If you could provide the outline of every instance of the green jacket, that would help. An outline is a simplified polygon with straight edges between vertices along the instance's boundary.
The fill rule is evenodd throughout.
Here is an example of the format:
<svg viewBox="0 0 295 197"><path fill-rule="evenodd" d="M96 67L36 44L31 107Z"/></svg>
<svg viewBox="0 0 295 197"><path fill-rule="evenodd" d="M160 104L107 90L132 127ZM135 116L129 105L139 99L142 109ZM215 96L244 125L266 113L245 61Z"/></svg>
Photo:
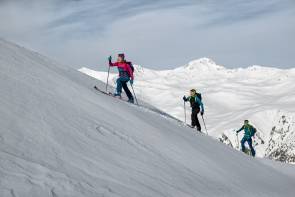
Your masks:
<svg viewBox="0 0 295 197"><path fill-rule="evenodd" d="M244 130L244 137L248 138L248 139L255 135L256 130L252 125L248 124L249 125L243 125L242 128L241 128L236 132L238 133L243 130Z"/></svg>
<svg viewBox="0 0 295 197"><path fill-rule="evenodd" d="M188 96L190 97L187 97L186 96L185 101L190 101L192 109L193 108L195 108L200 107L202 112L204 112L204 105L202 101L197 97L199 96Z"/></svg>

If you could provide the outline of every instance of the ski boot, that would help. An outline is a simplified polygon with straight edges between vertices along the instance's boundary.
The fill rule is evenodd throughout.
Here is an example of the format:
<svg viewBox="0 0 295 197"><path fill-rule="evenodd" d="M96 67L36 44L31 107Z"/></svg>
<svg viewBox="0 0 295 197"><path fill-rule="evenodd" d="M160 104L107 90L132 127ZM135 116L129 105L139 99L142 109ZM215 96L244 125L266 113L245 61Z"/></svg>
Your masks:
<svg viewBox="0 0 295 197"><path fill-rule="evenodd" d="M130 103L134 104L134 100L135 99L131 98L127 101Z"/></svg>
<svg viewBox="0 0 295 197"><path fill-rule="evenodd" d="M117 98L121 98L120 99L122 98L120 93L114 93L113 96Z"/></svg>

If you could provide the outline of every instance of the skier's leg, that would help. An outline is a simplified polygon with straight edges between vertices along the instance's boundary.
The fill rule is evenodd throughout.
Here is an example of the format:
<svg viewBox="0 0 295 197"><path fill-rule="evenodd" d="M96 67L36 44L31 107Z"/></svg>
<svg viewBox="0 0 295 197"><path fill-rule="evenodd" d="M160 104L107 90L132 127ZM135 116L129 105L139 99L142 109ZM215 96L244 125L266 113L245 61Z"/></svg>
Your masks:
<svg viewBox="0 0 295 197"><path fill-rule="evenodd" d="M122 90L122 79L120 76L116 81L117 85L116 92L116 94L114 95L121 96Z"/></svg>
<svg viewBox="0 0 295 197"><path fill-rule="evenodd" d="M198 112L196 114L196 122L197 130L201 132L201 127L200 123L198 119L198 114L200 110L198 110Z"/></svg>
<svg viewBox="0 0 295 197"><path fill-rule="evenodd" d="M193 108L192 111L191 120L192 118L192 127L194 128L196 126L198 131L201 131L201 127L198 119L198 114L200 110L201 109L195 108Z"/></svg>
<svg viewBox="0 0 295 197"><path fill-rule="evenodd" d="M243 137L241 141L241 147L243 152L245 152L245 142L247 141L245 137Z"/></svg>
<svg viewBox="0 0 295 197"><path fill-rule="evenodd" d="M134 101L133 96L129 89L127 84L128 82L129 81L124 81L123 83L122 81L122 86L129 100L130 101Z"/></svg>
<svg viewBox="0 0 295 197"><path fill-rule="evenodd" d="M196 116L194 110L192 110L191 117L191 125L193 129L196 125L196 117L195 119Z"/></svg>
<svg viewBox="0 0 295 197"><path fill-rule="evenodd" d="M251 151L251 154L254 158L256 153L252 145L252 139L251 138L247 140L249 147Z"/></svg>

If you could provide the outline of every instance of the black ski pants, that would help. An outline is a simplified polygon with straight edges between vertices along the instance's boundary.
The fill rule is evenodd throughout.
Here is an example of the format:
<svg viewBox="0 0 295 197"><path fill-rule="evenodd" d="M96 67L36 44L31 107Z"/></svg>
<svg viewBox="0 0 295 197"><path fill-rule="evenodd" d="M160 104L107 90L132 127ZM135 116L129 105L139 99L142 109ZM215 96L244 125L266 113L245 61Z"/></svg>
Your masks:
<svg viewBox="0 0 295 197"><path fill-rule="evenodd" d="M197 127L197 130L200 131L201 131L201 127L200 123L198 119L198 113L200 112L200 108L192 108L191 121L191 126L194 127L192 128Z"/></svg>
<svg viewBox="0 0 295 197"><path fill-rule="evenodd" d="M133 96L129 89L127 83L129 82L121 82L122 84L122 86L129 100L133 100Z"/></svg>

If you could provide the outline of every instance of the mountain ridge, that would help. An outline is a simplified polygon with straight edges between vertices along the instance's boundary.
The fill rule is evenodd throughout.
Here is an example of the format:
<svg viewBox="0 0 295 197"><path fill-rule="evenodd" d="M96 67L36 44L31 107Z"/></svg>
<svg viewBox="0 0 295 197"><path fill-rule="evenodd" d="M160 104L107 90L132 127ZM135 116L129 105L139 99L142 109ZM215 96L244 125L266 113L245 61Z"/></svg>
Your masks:
<svg viewBox="0 0 295 197"><path fill-rule="evenodd" d="M188 94L188 91L193 88L202 93L204 100L208 125L210 135L228 144L232 144L233 147L237 147L237 143L235 135L232 131L239 128L244 119L250 119L254 125L260 128L260 135L255 142L259 157L266 157L279 160L293 163L295 156L294 142L286 138L285 134L278 136L273 135L273 127L282 128L278 123L283 116L287 116L288 119L295 117L295 110L294 106L295 96L291 93L295 91L295 69L281 69L269 67L255 66L244 68L229 69L218 65L208 58L202 58L193 61L183 66L173 69L157 71L140 67L140 72L135 72L135 82L134 86L139 98L154 105L164 111L183 121L183 104L181 99L184 94ZM106 73L94 71L83 67L80 71L100 80L106 81ZM116 74L111 73L111 85L115 85ZM273 143L279 139L285 139L285 142ZM289 130L289 133L295 138L294 130ZM288 125L293 128L292 121ZM224 138L230 141L225 142ZM159 98L169 98L163 100ZM281 156L276 153L281 152Z"/></svg>
<svg viewBox="0 0 295 197"><path fill-rule="evenodd" d="M196 68L199 66L203 67L202 66L210 68L213 70L217 70L224 71L222 70L233 71L243 71L247 70L252 71L262 70L267 71L273 70L280 71L288 71L295 72L295 68L280 68L273 66L256 65L256 64L245 67L229 68L222 65L217 64L213 59L207 57L203 57L201 58L195 59L190 61L186 64L182 66L177 67L172 69L163 69L157 70L146 67L141 65L135 64L134 66L138 68L139 70L144 69L146 69L156 71L168 71L186 69L184 68L191 70L196 67Z"/></svg>

